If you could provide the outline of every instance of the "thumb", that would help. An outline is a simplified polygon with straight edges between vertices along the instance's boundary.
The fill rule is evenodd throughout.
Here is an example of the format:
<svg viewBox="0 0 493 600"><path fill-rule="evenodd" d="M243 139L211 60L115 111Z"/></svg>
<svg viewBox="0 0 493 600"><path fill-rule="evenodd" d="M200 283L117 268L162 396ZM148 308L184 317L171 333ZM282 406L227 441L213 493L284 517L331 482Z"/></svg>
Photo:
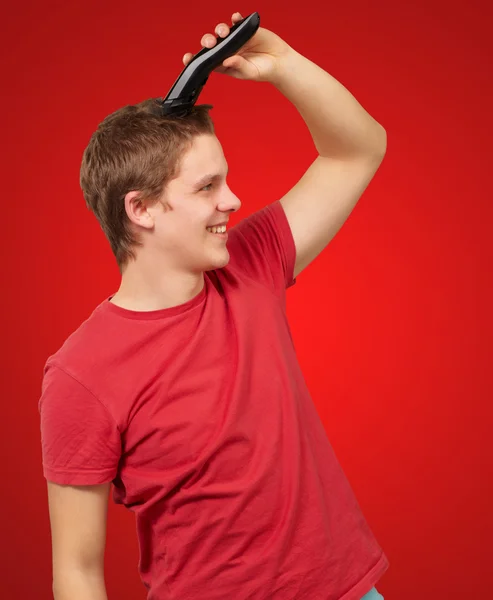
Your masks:
<svg viewBox="0 0 493 600"><path fill-rule="evenodd" d="M235 77L239 79L250 79L255 74L251 72L253 67L246 59L239 55L233 55L223 61L222 66L226 68L226 73L231 76Z"/></svg>
<svg viewBox="0 0 493 600"><path fill-rule="evenodd" d="M227 68L238 68L239 64L241 61L241 57L238 55L234 55L229 57L223 61L222 65Z"/></svg>

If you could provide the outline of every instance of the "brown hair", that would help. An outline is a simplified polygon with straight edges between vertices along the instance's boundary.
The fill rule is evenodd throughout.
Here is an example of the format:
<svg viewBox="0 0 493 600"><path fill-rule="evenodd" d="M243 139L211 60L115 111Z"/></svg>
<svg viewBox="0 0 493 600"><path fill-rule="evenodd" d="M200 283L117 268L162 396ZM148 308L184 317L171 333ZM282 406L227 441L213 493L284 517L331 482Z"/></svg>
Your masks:
<svg viewBox="0 0 493 600"><path fill-rule="evenodd" d="M109 115L99 124L83 154L80 176L80 185L88 208L95 214L116 258L120 273L130 258L136 258L132 247L142 245L132 228L125 209L124 198L129 191L139 191L139 199L149 204L159 201L168 182L177 176L181 159L193 142L193 137L202 134L214 134L214 125L209 113L211 105L196 105L186 117L163 116L156 100L151 98L135 105L126 106Z"/></svg>

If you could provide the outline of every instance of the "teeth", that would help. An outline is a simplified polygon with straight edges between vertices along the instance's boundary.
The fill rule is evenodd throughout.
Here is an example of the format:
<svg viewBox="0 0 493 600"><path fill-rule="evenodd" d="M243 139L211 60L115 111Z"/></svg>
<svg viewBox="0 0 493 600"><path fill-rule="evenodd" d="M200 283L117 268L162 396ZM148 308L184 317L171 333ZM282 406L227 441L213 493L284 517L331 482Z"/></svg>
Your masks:
<svg viewBox="0 0 493 600"><path fill-rule="evenodd" d="M207 230L213 233L223 233L226 231L226 227L224 224L223 226L213 227L207 227Z"/></svg>

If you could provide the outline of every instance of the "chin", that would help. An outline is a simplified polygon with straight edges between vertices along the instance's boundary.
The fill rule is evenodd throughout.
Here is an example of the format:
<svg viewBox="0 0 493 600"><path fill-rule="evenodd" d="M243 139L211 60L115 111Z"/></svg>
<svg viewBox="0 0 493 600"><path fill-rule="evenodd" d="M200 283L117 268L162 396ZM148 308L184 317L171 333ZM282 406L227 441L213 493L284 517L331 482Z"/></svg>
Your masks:
<svg viewBox="0 0 493 600"><path fill-rule="evenodd" d="M212 270L219 269L225 267L229 263L230 259L229 253L225 248L224 252L218 253L214 256L210 262L210 267L206 270Z"/></svg>

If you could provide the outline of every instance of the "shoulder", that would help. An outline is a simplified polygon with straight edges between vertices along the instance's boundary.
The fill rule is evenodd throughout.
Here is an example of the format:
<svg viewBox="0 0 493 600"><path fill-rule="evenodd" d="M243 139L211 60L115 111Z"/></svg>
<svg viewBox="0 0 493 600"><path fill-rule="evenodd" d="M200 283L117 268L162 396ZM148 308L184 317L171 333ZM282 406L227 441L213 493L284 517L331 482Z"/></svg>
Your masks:
<svg viewBox="0 0 493 600"><path fill-rule="evenodd" d="M56 372L62 371L77 380L81 372L94 370L100 361L107 345L109 334L108 329L110 325L107 318L103 316L101 311L102 303L99 303L92 311L60 344L57 349L46 358L44 369L44 376L50 371Z"/></svg>
<svg viewBox="0 0 493 600"><path fill-rule="evenodd" d="M278 200L254 212L245 218L232 228L228 241L228 249L230 253L230 264L232 268L268 286L277 294L283 294L285 290L296 282L293 276L296 255L296 249L289 224L282 203Z"/></svg>

